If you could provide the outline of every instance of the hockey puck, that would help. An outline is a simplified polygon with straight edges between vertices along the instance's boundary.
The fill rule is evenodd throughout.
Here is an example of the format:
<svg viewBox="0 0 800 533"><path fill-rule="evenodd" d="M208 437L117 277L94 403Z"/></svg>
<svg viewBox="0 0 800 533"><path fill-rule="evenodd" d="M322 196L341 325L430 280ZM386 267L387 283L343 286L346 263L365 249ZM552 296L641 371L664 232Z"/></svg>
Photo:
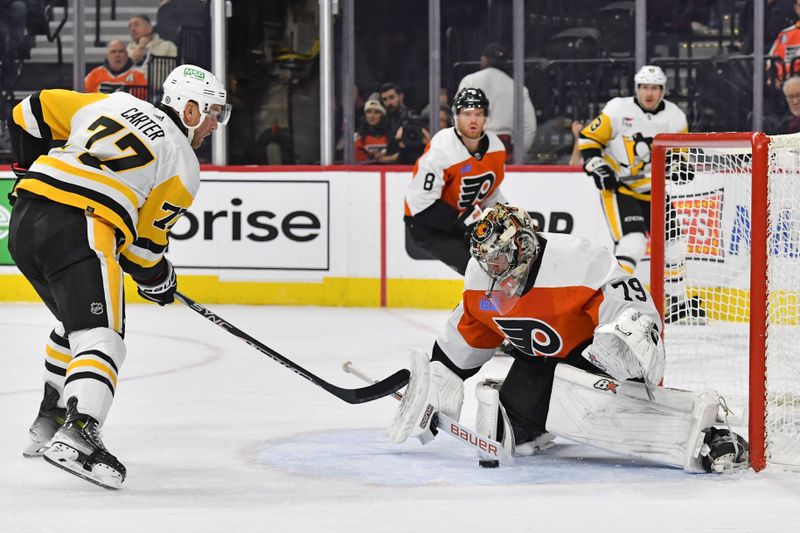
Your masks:
<svg viewBox="0 0 800 533"><path fill-rule="evenodd" d="M498 468L499 466L499 461L497 460L479 460L479 463L480 467L485 468Z"/></svg>

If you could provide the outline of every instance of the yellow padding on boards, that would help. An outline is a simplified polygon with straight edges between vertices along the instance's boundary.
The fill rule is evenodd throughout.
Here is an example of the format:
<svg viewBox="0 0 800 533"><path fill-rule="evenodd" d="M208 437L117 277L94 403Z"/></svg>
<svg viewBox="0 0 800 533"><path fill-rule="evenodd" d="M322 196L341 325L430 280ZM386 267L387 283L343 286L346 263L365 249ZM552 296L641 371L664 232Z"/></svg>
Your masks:
<svg viewBox="0 0 800 533"><path fill-rule="evenodd" d="M340 278L328 277L319 283L303 282L236 282L220 281L217 276L197 276L182 274L179 278L179 289L195 300L207 304L292 305L297 306L380 307L380 280L369 278ZM428 309L452 309L460 302L463 285L461 280L388 279L387 284L387 306ZM730 322L747 322L749 318L749 291L735 288L689 288L689 296L699 296L709 319ZM770 294L770 320L772 324L800 326L800 292L777 291ZM0 275L0 302L39 302L39 297L24 277L18 274ZM135 283L126 275L125 283L126 301L130 303L144 303L137 293Z"/></svg>
<svg viewBox="0 0 800 533"><path fill-rule="evenodd" d="M326 277L320 283L306 282L236 282L220 281L217 276L207 276L180 274L179 279L179 289L202 304L298 305L361 307L380 307L380 280L371 278L346 278ZM460 301L463 284L462 280L421 280L391 279L387 282L387 306L392 307L402 307L436 309L452 309ZM0 302L39 302L38 296L24 277L18 274L0 275ZM141 303L145 301L137 295L135 283L126 275L125 282L126 301L130 303Z"/></svg>
<svg viewBox="0 0 800 533"><path fill-rule="evenodd" d="M387 284L387 307L399 307L433 309L453 309L461 300L464 284L463 280L430 280L408 279L388 279Z"/></svg>

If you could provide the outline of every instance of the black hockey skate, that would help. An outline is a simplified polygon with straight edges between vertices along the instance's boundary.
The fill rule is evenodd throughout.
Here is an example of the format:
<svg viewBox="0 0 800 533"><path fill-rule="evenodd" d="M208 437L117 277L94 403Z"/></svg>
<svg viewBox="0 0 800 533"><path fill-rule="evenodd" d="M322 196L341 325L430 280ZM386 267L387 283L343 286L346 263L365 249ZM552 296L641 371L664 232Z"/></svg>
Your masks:
<svg viewBox="0 0 800 533"><path fill-rule="evenodd" d="M720 473L743 469L749 467L749 445L741 436L726 429L711 427L703 431L707 434L700 452L703 467L707 472Z"/></svg>
<svg viewBox="0 0 800 533"><path fill-rule="evenodd" d="M71 397L67 403L67 418L65 423L56 433L52 439L49 448L43 453L46 461L75 475L105 488L112 489L119 489L126 476L126 469L105 447L101 439L98 422L90 416L81 414L77 411L77 398Z"/></svg>
<svg viewBox="0 0 800 533"><path fill-rule="evenodd" d="M57 406L59 395L58 391L48 383L44 383L44 395L40 405L38 414L31 426L29 430L29 434L31 441L23 451L23 456L28 457L40 457L47 448L49 442L60 427L64 424L66 417L66 410Z"/></svg>
<svg viewBox="0 0 800 533"><path fill-rule="evenodd" d="M703 325L707 324L707 315L701 304L700 297L694 296L687 299L674 296L669 296L664 314L664 322L669 324Z"/></svg>

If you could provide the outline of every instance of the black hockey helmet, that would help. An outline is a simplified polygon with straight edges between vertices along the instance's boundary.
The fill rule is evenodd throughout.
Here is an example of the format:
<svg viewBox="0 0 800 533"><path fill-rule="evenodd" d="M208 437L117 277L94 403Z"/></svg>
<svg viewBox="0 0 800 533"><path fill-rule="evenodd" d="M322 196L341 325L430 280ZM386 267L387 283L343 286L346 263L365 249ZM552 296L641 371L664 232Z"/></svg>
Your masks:
<svg viewBox="0 0 800 533"><path fill-rule="evenodd" d="M469 108L479 108L484 109L485 114L488 118L489 110L489 101L482 89L465 87L459 91L454 99L452 111L454 116L458 114L462 109Z"/></svg>

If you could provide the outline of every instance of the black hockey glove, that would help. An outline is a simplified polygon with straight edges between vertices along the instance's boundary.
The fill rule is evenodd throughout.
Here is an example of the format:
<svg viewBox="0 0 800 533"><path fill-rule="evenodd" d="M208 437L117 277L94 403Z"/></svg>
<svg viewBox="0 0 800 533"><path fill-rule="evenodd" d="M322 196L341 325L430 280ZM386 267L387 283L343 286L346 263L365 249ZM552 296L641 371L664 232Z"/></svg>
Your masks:
<svg viewBox="0 0 800 533"><path fill-rule="evenodd" d="M619 186L618 178L612 167L601 157L595 156L587 160L584 165L584 169L587 174L593 178L596 186L600 190L616 190Z"/></svg>
<svg viewBox="0 0 800 533"><path fill-rule="evenodd" d="M683 160L679 160L671 162L667 166L667 177L673 182L679 184L690 183L694 178L694 169L691 164Z"/></svg>
<svg viewBox="0 0 800 533"><path fill-rule="evenodd" d="M177 278L173 267L169 259L163 258L164 270L160 276L155 281L141 282L137 282L137 292L143 298L163 306L174 302L174 297L177 287Z"/></svg>
<svg viewBox="0 0 800 533"><path fill-rule="evenodd" d="M11 169L15 176L17 180L20 180L26 176L28 169L24 167L18 162L12 162Z"/></svg>

